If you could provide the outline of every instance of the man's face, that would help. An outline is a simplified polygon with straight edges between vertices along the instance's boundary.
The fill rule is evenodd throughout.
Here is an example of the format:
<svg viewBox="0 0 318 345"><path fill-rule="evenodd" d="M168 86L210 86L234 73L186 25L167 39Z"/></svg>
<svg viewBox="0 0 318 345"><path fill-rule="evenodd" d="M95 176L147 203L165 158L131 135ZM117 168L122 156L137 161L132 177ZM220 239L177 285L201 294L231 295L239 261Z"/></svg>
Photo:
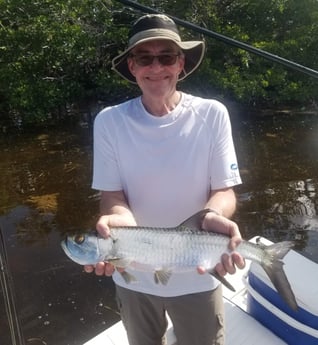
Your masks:
<svg viewBox="0 0 318 345"><path fill-rule="evenodd" d="M149 94L152 96L158 95L160 97L175 90L178 79L178 77L184 66L184 58L182 53L178 46L171 41L163 40L156 40L139 44L131 52L130 56L127 61L131 73L135 76L136 80L144 95Z"/></svg>

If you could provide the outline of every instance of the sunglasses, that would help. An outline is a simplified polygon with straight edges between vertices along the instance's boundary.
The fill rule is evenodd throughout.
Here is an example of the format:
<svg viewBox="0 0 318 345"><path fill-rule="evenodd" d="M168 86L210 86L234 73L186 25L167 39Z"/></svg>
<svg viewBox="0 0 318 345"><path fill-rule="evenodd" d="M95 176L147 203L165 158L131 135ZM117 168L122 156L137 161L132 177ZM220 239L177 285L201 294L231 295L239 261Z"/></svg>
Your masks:
<svg viewBox="0 0 318 345"><path fill-rule="evenodd" d="M140 54L131 54L130 57L134 58L135 62L140 66L148 66L152 64L156 58L160 64L163 65L167 66L172 65L176 63L177 59L181 54L180 53L176 54L171 53L167 53L165 54L156 55Z"/></svg>

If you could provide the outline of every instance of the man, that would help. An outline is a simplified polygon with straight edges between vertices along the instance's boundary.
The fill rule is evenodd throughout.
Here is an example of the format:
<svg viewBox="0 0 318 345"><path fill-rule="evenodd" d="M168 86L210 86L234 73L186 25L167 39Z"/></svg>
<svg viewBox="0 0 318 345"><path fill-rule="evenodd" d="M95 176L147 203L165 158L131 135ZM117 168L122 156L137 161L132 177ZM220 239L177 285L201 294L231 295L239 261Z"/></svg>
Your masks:
<svg viewBox="0 0 318 345"><path fill-rule="evenodd" d="M236 199L232 186L241 183L238 170L228 113L222 104L214 100L207 100L180 92L176 88L177 82L185 78L199 66L204 54L204 43L200 41L181 41L176 25L171 19L162 15L145 15L133 25L127 49L113 60L113 69L130 82L137 83L143 95L114 107L105 108L96 118L94 128L94 163L93 188L101 191L100 211L101 215L96 227L101 235L107 237L111 226L135 225L152 226L175 226L196 212L207 207L213 209L203 218L202 229L225 233L231 237L230 246L233 250L241 239L237 225L229 219L235 211ZM96 275L112 275L115 282L119 308L131 345L158 345L163 343L166 326L165 312L170 316L179 345L207 345L224 343L222 290L218 281L204 271L204 267L198 267L198 272L174 273L166 286L154 283L152 273L133 271L137 281L128 285L110 263L100 262L95 267L85 266L86 273L95 270ZM237 253L230 256L225 254L216 266L219 276L235 272L235 265L241 268L245 265L243 258Z"/></svg>

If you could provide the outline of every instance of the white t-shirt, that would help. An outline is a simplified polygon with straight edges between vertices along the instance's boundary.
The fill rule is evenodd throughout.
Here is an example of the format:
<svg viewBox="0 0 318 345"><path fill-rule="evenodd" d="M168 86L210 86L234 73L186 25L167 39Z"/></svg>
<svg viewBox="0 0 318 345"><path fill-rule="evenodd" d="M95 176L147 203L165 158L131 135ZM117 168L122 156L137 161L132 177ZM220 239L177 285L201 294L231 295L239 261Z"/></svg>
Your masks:
<svg viewBox="0 0 318 345"><path fill-rule="evenodd" d="M139 97L116 106L106 108L99 113L94 124L94 153L93 188L104 191L116 191L123 190L128 200L131 209L138 224L144 226L158 226L162 227L175 226L205 206L211 189L215 190L233 186L241 183L233 141L229 117L226 107L218 101L205 99L182 93L181 100L175 109L165 116L155 117L146 111ZM217 286L218 282L208 274L200 275L195 270L191 272L173 273L167 285L156 284L152 273L126 269L137 278L137 282L127 284L119 274L115 273L113 277L116 284L137 291L155 295L169 297L211 290Z"/></svg>

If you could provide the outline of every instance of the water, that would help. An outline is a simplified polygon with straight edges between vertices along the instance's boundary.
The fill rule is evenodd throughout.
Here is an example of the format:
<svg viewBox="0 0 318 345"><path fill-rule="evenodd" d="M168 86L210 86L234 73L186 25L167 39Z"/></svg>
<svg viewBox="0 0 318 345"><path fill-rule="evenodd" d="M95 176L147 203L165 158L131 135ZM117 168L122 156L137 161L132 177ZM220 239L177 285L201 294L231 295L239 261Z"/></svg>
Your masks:
<svg viewBox="0 0 318 345"><path fill-rule="evenodd" d="M11 272L13 276L18 308L26 344L80 344L92 337L119 319L114 298L114 288L110 278L99 278L94 275L84 274L81 267L74 264L66 258L60 247L60 240L64 232L89 229L95 222L95 217L98 207L96 192L90 189L91 163L91 137L88 130L83 129L79 131L69 130L43 132L39 134L18 136L3 140L1 147L0 176L0 225L5 237ZM4 312L0 317L0 345L11 344L8 327ZM3 311L3 300L1 295L0 304Z"/></svg>
<svg viewBox="0 0 318 345"><path fill-rule="evenodd" d="M98 206L98 194L91 189L92 139L90 129L79 127L26 134L0 138L0 225L5 238L9 261L9 268L12 275L18 312L26 344L80 345L108 327L119 319L114 296L114 287L111 278L85 274L80 266L70 261L60 249L60 239L66 232L88 229L95 225ZM233 131L244 184L237 188L239 207L235 217L245 238L262 235L274 241L289 239L296 240L296 249L318 263L318 199L317 195L318 147L318 117L313 115L281 115L275 116L259 117L232 115ZM0 345L11 345L10 334L5 312L0 315ZM4 310L3 298L0 294L0 309Z"/></svg>
<svg viewBox="0 0 318 345"><path fill-rule="evenodd" d="M239 160L243 183L238 189L239 208L236 218L242 232L246 238L260 234L274 241L279 241L287 239L296 240L296 249L312 259L318 262L318 219L317 215L318 205L317 187L318 181L317 175L318 161L318 117L313 115L299 114L281 115L259 118L255 121L235 119L233 123Z"/></svg>

